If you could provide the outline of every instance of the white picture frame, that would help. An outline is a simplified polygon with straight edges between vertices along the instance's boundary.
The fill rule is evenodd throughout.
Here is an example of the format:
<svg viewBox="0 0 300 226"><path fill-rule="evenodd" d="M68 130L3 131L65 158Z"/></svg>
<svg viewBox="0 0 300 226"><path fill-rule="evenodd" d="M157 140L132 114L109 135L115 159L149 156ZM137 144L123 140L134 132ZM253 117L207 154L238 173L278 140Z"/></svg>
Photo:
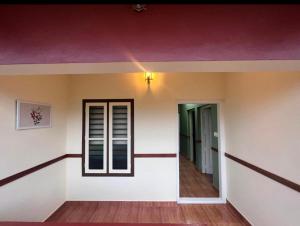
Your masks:
<svg viewBox="0 0 300 226"><path fill-rule="evenodd" d="M26 101L20 100L16 100L16 130L32 129L43 128L51 128L52 124L51 109L51 105L45 103Z"/></svg>

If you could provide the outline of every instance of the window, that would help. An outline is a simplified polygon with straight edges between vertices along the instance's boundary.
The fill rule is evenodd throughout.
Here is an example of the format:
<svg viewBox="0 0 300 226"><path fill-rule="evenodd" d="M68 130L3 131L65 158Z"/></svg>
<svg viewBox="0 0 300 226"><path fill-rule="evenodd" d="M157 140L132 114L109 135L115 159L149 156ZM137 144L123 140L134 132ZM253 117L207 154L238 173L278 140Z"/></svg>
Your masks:
<svg viewBox="0 0 300 226"><path fill-rule="evenodd" d="M99 100L93 100L85 99L83 102L83 125L82 148L83 155L82 162L82 171L83 176L133 176L134 165L133 152L133 137L134 103L133 99L121 99Z"/></svg>

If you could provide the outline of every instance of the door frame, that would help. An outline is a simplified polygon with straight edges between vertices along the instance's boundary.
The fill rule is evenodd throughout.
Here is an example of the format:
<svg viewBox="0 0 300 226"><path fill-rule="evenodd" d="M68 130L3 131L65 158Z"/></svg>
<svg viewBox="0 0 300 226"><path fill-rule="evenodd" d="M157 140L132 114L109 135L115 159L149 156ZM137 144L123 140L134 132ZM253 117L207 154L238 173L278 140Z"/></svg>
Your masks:
<svg viewBox="0 0 300 226"><path fill-rule="evenodd" d="M225 150L225 139L224 112L223 107L224 109L224 104L222 100L211 99L209 100L176 100L176 114L177 120L176 118L177 123L176 130L176 144L177 148L176 163L176 185L177 195L176 199L178 204L211 204L209 203L217 204L226 203L227 194L226 173L226 167L225 154L224 156ZM179 119L178 108L179 104L217 104L218 138L219 136L218 143L219 171L219 197L199 198L195 198L191 197L191 198L180 197L179 164L179 153L180 149L179 142L180 137L179 136Z"/></svg>

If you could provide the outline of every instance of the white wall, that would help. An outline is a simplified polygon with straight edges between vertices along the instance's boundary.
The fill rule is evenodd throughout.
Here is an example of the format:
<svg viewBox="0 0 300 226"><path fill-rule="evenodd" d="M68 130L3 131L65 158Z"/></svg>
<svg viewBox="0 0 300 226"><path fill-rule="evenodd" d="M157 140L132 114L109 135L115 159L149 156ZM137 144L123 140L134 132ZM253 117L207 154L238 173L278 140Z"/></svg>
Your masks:
<svg viewBox="0 0 300 226"><path fill-rule="evenodd" d="M72 76L70 84L70 92L67 137L67 152L72 153L81 153L82 111L82 99L87 98L99 99L118 98L134 98L135 102L135 153L176 153L178 140L176 132L178 124L177 119L177 100L199 100L216 99L221 100L224 96L224 76L220 74L208 73L170 74L157 74L149 89L148 90L142 73L136 74L119 74L84 76ZM135 177L81 177L81 163L80 159L67 159L67 200L129 200L152 201L176 201L176 158L149 158L145 159L139 158L135 158Z"/></svg>
<svg viewBox="0 0 300 226"><path fill-rule="evenodd" d="M0 112L1 120L0 135L1 139L0 178L4 178L20 171L64 154L65 150L69 153L81 153L82 109L82 98L135 98L135 153L177 153L177 100L225 100L226 152L294 182L300 183L299 165L300 131L300 74L284 73L232 73L222 74L204 73L158 74L148 90L141 73L136 74L117 74L72 76L66 77L48 76L0 77ZM69 158L66 162L62 161L13 182L0 188L0 220L17 220L42 221L65 200L65 188L66 190L66 200L115 200L176 201L176 158L147 159L135 158L135 177L81 177L81 160L77 158ZM254 225L298 225L300 213L300 198L299 193L261 175L231 160L227 160L228 198ZM17 98L48 103L53 105L53 128L19 131L15 131L15 102Z"/></svg>
<svg viewBox="0 0 300 226"><path fill-rule="evenodd" d="M225 113L226 133L226 152L280 176L299 184L300 182L300 167L299 163L300 157L300 141L299 137L300 131L300 73L233 73L227 77ZM300 197L299 193L291 189L228 159L227 161L228 195L228 200L255 225L292 225L299 225L300 215Z"/></svg>
<svg viewBox="0 0 300 226"><path fill-rule="evenodd" d="M2 179L9 176L60 156L65 153L66 128L66 109L68 86L66 77L62 76L0 76L0 114L1 120L0 135L1 139L0 178ZM6 185L0 187L0 220L15 220L38 221L44 220L47 216L65 201L65 162L61 161ZM48 103L52 105L52 128L35 129L27 130L15 130L15 121L16 99Z"/></svg>

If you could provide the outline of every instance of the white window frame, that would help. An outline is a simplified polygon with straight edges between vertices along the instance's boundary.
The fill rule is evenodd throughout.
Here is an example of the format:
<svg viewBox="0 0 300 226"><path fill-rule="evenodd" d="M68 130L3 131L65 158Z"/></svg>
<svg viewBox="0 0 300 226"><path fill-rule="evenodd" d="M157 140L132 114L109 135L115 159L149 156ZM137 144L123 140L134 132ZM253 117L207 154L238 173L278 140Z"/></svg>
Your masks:
<svg viewBox="0 0 300 226"><path fill-rule="evenodd" d="M109 147L108 151L109 155L109 173L116 174L132 173L131 172L131 103L129 102L109 102ZM113 135L113 106L127 106L127 138L114 138ZM113 169L113 145L112 145L114 140L126 140L127 142L127 169Z"/></svg>
<svg viewBox="0 0 300 226"><path fill-rule="evenodd" d="M107 119L108 121L107 114L107 103L102 102L104 103L97 102L99 103L90 102L92 103L86 103L85 110L85 165L84 163L85 169L85 173L107 173ZM104 108L103 123L103 138L90 138L89 135L89 108L92 106L101 106ZM89 169L89 141L92 140L103 140L103 169Z"/></svg>

